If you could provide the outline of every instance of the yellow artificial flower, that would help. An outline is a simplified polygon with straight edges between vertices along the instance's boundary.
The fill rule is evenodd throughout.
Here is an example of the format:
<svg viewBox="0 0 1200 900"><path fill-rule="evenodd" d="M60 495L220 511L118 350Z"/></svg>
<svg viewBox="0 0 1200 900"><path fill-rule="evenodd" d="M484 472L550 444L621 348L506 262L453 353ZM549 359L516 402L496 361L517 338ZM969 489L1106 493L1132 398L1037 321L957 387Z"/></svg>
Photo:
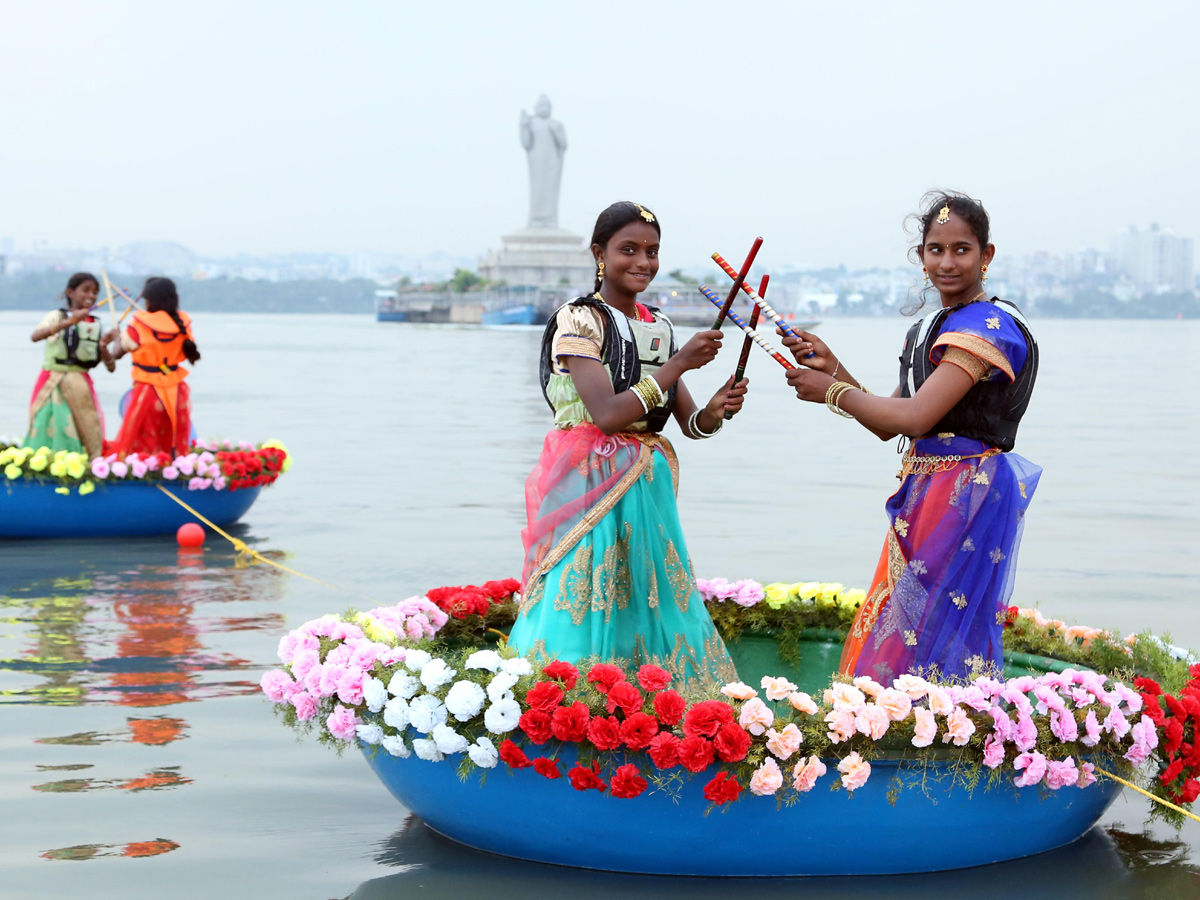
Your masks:
<svg viewBox="0 0 1200 900"><path fill-rule="evenodd" d="M837 602L839 607L849 611L856 611L862 604L866 596L866 591L861 589L850 589L842 593L839 597Z"/></svg>
<svg viewBox="0 0 1200 900"><path fill-rule="evenodd" d="M53 460L57 462L62 460L67 456L68 451L64 450L59 450L53 453Z"/></svg>
<svg viewBox="0 0 1200 900"><path fill-rule="evenodd" d="M770 608L774 609L778 609L793 601L790 585L783 583L774 583L764 587L765 601Z"/></svg>
<svg viewBox="0 0 1200 900"><path fill-rule="evenodd" d="M29 467L33 470L39 472L44 471L49 464L48 456L39 451L33 455L29 462Z"/></svg>
<svg viewBox="0 0 1200 900"><path fill-rule="evenodd" d="M81 496L89 494L95 490L95 482L90 480L83 483L79 486L78 492Z"/></svg>
<svg viewBox="0 0 1200 900"><path fill-rule="evenodd" d="M365 613L358 613L355 617L354 622L362 627L365 635L375 642L384 643L394 643L397 638L395 632L387 628Z"/></svg>
<svg viewBox="0 0 1200 900"><path fill-rule="evenodd" d="M66 460L66 471L69 476L76 479L81 478L87 470L86 459L76 453L73 459Z"/></svg>
<svg viewBox="0 0 1200 900"><path fill-rule="evenodd" d="M817 582L804 582L791 585L793 591L801 601L811 602L817 597L822 585Z"/></svg>
<svg viewBox="0 0 1200 900"><path fill-rule="evenodd" d="M11 462L16 457L16 448L12 447L8 447L1 451L0 452L0 465L5 465Z"/></svg>
<svg viewBox="0 0 1200 900"><path fill-rule="evenodd" d="M55 493L64 495L68 495L70 493L70 489L64 486L62 487L55 488Z"/></svg>
<svg viewBox="0 0 1200 900"><path fill-rule="evenodd" d="M14 480L22 476L22 469L17 465L10 462L4 467L4 474L7 479Z"/></svg>
<svg viewBox="0 0 1200 900"><path fill-rule="evenodd" d="M67 466L66 462L60 459L55 459L50 465L49 470L51 475L57 478L66 476L67 471Z"/></svg>
<svg viewBox="0 0 1200 900"><path fill-rule="evenodd" d="M17 464L22 465L33 455L34 451L30 448L26 447L22 447L17 450L18 455L14 460Z"/></svg>

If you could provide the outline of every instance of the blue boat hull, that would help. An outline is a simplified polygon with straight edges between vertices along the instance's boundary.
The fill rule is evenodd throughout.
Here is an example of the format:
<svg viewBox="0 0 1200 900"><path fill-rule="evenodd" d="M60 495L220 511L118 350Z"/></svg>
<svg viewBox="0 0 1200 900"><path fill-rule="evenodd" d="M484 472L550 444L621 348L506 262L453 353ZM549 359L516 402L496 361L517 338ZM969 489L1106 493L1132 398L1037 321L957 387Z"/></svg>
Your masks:
<svg viewBox="0 0 1200 900"><path fill-rule="evenodd" d="M535 325L544 324L546 320L544 316L534 304L522 304L514 306L491 310L485 310L482 314L482 325Z"/></svg>
<svg viewBox="0 0 1200 900"><path fill-rule="evenodd" d="M910 762L876 759L870 780L852 795L828 789L835 769L791 807L779 806L773 799L750 796L705 815L709 804L701 793L713 770L686 779L675 798L661 791L623 800L593 791L575 791L565 779L550 781L530 770L491 770L481 784L478 773L460 781L455 761L431 763L412 757L401 759L367 747L367 762L395 797L438 832L467 846L520 859L583 868L643 874L707 876L807 876L892 874L940 871L988 864L1041 853L1076 841L1096 823L1121 789L1107 780L1084 789L1068 788L1055 792L1016 788L1007 782L995 789L950 787L950 762L931 763L925 787L908 785L891 804L887 796L893 777L920 779L920 769ZM563 773L572 765L570 747L561 747L558 756Z"/></svg>
<svg viewBox="0 0 1200 900"><path fill-rule="evenodd" d="M0 539L171 535L184 523L197 521L190 513L151 484L131 482L98 483L93 493L81 497L74 487L68 495L56 494L54 484L22 480L0 482ZM220 527L231 525L247 512L261 491L259 487L220 491L211 490L189 491L185 487L169 486L169 490Z"/></svg>
<svg viewBox="0 0 1200 900"><path fill-rule="evenodd" d="M408 321L408 316L405 311L397 310L388 311L380 310L376 312L376 318L378 322L404 322Z"/></svg>

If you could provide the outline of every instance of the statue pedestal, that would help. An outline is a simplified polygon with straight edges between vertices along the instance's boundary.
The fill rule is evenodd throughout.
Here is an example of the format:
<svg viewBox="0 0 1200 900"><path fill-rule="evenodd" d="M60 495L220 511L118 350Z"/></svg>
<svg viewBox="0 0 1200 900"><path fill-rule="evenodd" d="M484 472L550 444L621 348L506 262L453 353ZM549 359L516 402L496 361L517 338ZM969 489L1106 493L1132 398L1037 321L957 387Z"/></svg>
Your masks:
<svg viewBox="0 0 1200 900"><path fill-rule="evenodd" d="M550 228L527 228L501 237L502 250L489 252L479 266L479 274L488 281L502 281L511 286L532 286L570 291L575 295L591 292L594 282L595 264L590 252L584 245L583 238L564 229Z"/></svg>

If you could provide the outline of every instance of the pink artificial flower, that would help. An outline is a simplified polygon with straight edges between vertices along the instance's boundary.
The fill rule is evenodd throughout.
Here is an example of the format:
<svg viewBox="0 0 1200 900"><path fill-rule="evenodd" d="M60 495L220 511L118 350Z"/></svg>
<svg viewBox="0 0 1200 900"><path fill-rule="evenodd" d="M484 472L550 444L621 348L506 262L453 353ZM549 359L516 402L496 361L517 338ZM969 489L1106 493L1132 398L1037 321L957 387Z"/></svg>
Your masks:
<svg viewBox="0 0 1200 900"><path fill-rule="evenodd" d="M915 732L911 743L915 747L926 747L930 745L937 733L935 714L927 708L918 707L913 710L915 718Z"/></svg>
<svg viewBox="0 0 1200 900"><path fill-rule="evenodd" d="M227 483L225 476L218 476L213 478L213 488L218 491L226 489Z"/></svg>
<svg viewBox="0 0 1200 900"><path fill-rule="evenodd" d="M884 686L878 683L873 679L868 676L858 676L853 679L853 684L862 691L866 695L874 699L884 690Z"/></svg>
<svg viewBox="0 0 1200 900"><path fill-rule="evenodd" d="M1129 722L1119 708L1113 707L1106 718L1103 724L1104 730L1112 734L1118 739L1123 739L1130 730Z"/></svg>
<svg viewBox="0 0 1200 900"><path fill-rule="evenodd" d="M788 702L798 711L810 715L815 715L818 710L818 706L810 695L801 691L797 691L788 695Z"/></svg>
<svg viewBox="0 0 1200 900"><path fill-rule="evenodd" d="M195 471L195 456L190 454L176 457L174 460L174 467L182 474L186 476L191 476Z"/></svg>
<svg viewBox="0 0 1200 900"><path fill-rule="evenodd" d="M974 683L960 690L956 699L956 703L967 706L976 711L985 711L991 704L990 696L986 696L983 690Z"/></svg>
<svg viewBox="0 0 1200 900"><path fill-rule="evenodd" d="M1142 763L1158 745L1158 734L1153 722L1147 715L1143 715L1138 723L1134 724L1130 730L1133 744L1123 757L1134 765Z"/></svg>
<svg viewBox="0 0 1200 900"><path fill-rule="evenodd" d="M795 723L790 723L778 732L774 728L768 729L766 746L769 751L781 760L786 760L799 750L803 739L802 735Z"/></svg>
<svg viewBox="0 0 1200 900"><path fill-rule="evenodd" d="M315 714L317 706L316 701L311 694L305 691L300 691L290 696L289 701L296 710L298 719L302 721L310 721Z"/></svg>
<svg viewBox="0 0 1200 900"><path fill-rule="evenodd" d="M384 666L392 666L401 662L405 659L406 651L402 646L388 649L379 656L378 662Z"/></svg>
<svg viewBox="0 0 1200 900"><path fill-rule="evenodd" d="M198 466L207 466L212 464L215 460L214 455L205 448L205 452L198 454L196 458ZM204 446L199 444L198 444L198 446Z"/></svg>
<svg viewBox="0 0 1200 900"><path fill-rule="evenodd" d="M1078 775L1076 786L1080 788L1088 787L1096 782L1095 769L1093 763L1083 763Z"/></svg>
<svg viewBox="0 0 1200 900"><path fill-rule="evenodd" d="M333 696L337 691L342 678L346 675L347 669L343 666L327 662L321 668L316 690L312 692L321 697Z"/></svg>
<svg viewBox="0 0 1200 900"><path fill-rule="evenodd" d="M947 718L947 729L942 738L942 743L952 743L956 746L965 746L976 730L975 724L961 707L956 706Z"/></svg>
<svg viewBox="0 0 1200 900"><path fill-rule="evenodd" d="M206 485L204 479L197 477L192 477L188 482L188 491L202 490Z"/></svg>
<svg viewBox="0 0 1200 900"><path fill-rule="evenodd" d="M973 685L978 688L989 701L994 700L1001 692L1004 686L1003 682L991 677L985 676L980 676L974 680Z"/></svg>
<svg viewBox="0 0 1200 900"><path fill-rule="evenodd" d="M714 579L696 578L696 587L705 603L715 599L712 584L720 579Z"/></svg>
<svg viewBox="0 0 1200 900"><path fill-rule="evenodd" d="M102 457L96 457L91 462L91 471L94 477L101 479L106 479L110 473L110 464Z"/></svg>
<svg viewBox="0 0 1200 900"><path fill-rule="evenodd" d="M359 723L358 718L352 710L348 709L340 704L336 704L333 712L327 717L326 724L329 731L334 737L344 741L350 741L356 739L356 730Z"/></svg>
<svg viewBox="0 0 1200 900"><path fill-rule="evenodd" d="M886 711L889 719L895 723L907 719L912 709L912 701L907 693L894 688L888 688L881 691L876 699L876 704Z"/></svg>
<svg viewBox="0 0 1200 900"><path fill-rule="evenodd" d="M266 696L273 702L281 702L300 690L300 687L287 672L279 669L272 669L264 673L260 681L260 686Z"/></svg>
<svg viewBox="0 0 1200 900"><path fill-rule="evenodd" d="M839 743L852 737L857 731L856 714L852 709L835 709L825 715L825 721L829 726L828 737L832 743Z"/></svg>
<svg viewBox="0 0 1200 900"><path fill-rule="evenodd" d="M179 470L173 466L167 466L162 469L162 475L165 480L176 480L179 476Z"/></svg>
<svg viewBox="0 0 1200 900"><path fill-rule="evenodd" d="M855 715L856 728L859 732L870 737L874 740L878 741L886 734L890 721L887 711L876 704L867 704Z"/></svg>
<svg viewBox="0 0 1200 900"><path fill-rule="evenodd" d="M1064 742L1072 742L1078 739L1078 724L1072 711L1065 708L1052 710L1050 717L1051 731L1058 739Z"/></svg>
<svg viewBox="0 0 1200 900"><path fill-rule="evenodd" d="M130 458L129 462L130 470L133 476L138 479L142 479L149 470L148 464L137 458Z"/></svg>
<svg viewBox="0 0 1200 900"><path fill-rule="evenodd" d="M1014 769L1022 773L1013 782L1017 787L1026 787L1038 784L1045 774L1047 767L1047 761L1042 753L1035 751L1029 751L1019 755L1014 762Z"/></svg>
<svg viewBox="0 0 1200 900"><path fill-rule="evenodd" d="M813 788L818 778L826 774L827 768L815 754L806 760L802 760L795 766L794 773L793 785L799 792L808 792Z"/></svg>
<svg viewBox="0 0 1200 900"><path fill-rule="evenodd" d="M1053 761L1048 763L1045 778L1046 786L1053 790L1057 790L1077 783L1079 775L1074 759L1070 757L1063 761Z"/></svg>
<svg viewBox="0 0 1200 900"><path fill-rule="evenodd" d="M124 479L127 475L129 471L129 466L126 462L117 460L111 463L110 468L111 473L114 478Z"/></svg>
<svg viewBox="0 0 1200 900"><path fill-rule="evenodd" d="M343 670L343 675L339 678L336 693L342 702L355 707L363 701L363 687L364 671L353 667L349 667Z"/></svg>
<svg viewBox="0 0 1200 900"><path fill-rule="evenodd" d="M765 592L761 584L749 579L737 583L738 586L736 595L733 599L739 606L746 607L753 607L762 601L765 596Z"/></svg>
<svg viewBox="0 0 1200 900"><path fill-rule="evenodd" d="M754 697L749 700L743 705L739 718L739 724L753 735L762 735L766 729L774 724L774 714L760 698Z"/></svg>
<svg viewBox="0 0 1200 900"><path fill-rule="evenodd" d="M1052 688L1042 683L1035 687L1033 692L1037 701L1036 706L1038 712L1043 714L1049 710L1057 710L1065 708L1065 702L1061 696Z"/></svg>
<svg viewBox="0 0 1200 900"><path fill-rule="evenodd" d="M893 687L907 694L913 701L918 700L925 696L931 685L923 678L909 674L904 674L893 680Z"/></svg>
<svg viewBox="0 0 1200 900"><path fill-rule="evenodd" d="M741 682L733 682L725 685L720 691L725 696L738 700L748 700L756 696L757 692L749 686Z"/></svg>
<svg viewBox="0 0 1200 900"><path fill-rule="evenodd" d="M149 471L157 471L159 468L159 463L157 457L154 455L149 455L144 458L144 463Z"/></svg>
<svg viewBox="0 0 1200 900"><path fill-rule="evenodd" d="M1025 751L1031 750L1036 744L1037 738L1037 731L1036 726L1031 717L1024 712L1020 712L1015 732L1012 738L1018 750Z"/></svg>
<svg viewBox="0 0 1200 900"><path fill-rule="evenodd" d="M298 648L292 656L291 661L292 673L297 680L305 680L311 669L319 666L319 651L315 649Z"/></svg>
<svg viewBox="0 0 1200 900"><path fill-rule="evenodd" d="M837 768L842 774L841 782L846 789L852 792L865 784L871 773L871 766L856 751L851 753L840 762Z"/></svg>
<svg viewBox="0 0 1200 900"><path fill-rule="evenodd" d="M1143 699L1139 693L1131 689L1126 685L1116 681L1113 685L1113 693L1119 696L1122 701L1124 702L1130 713L1135 714L1141 711L1143 707Z"/></svg>
<svg viewBox="0 0 1200 900"><path fill-rule="evenodd" d="M1101 729L1094 709L1088 711L1084 721L1084 735L1081 739L1082 743L1088 746L1094 746L1099 743L1101 736Z"/></svg>
<svg viewBox="0 0 1200 900"><path fill-rule="evenodd" d="M955 707L949 693L944 689L937 687L931 687L928 692L928 709L936 715L945 716L950 714Z"/></svg>
<svg viewBox="0 0 1200 900"><path fill-rule="evenodd" d="M983 765L990 769L995 769L1005 760L1005 751L1003 742L996 734L992 734L985 741L983 755Z"/></svg>
<svg viewBox="0 0 1200 900"><path fill-rule="evenodd" d="M842 682L837 682L824 692L824 702L836 709L846 709L855 713L865 706L866 698L862 691L853 685Z"/></svg>
<svg viewBox="0 0 1200 900"><path fill-rule="evenodd" d="M1014 732L1015 726L1007 712L997 706L992 706L987 709L988 714L992 717L994 725L994 733L998 736L1001 741L1006 741L1011 739Z"/></svg>
<svg viewBox="0 0 1200 900"><path fill-rule="evenodd" d="M765 693L768 700L776 702L786 699L789 694L797 690L797 686L783 677L776 677L764 676L761 680L761 686Z"/></svg>
<svg viewBox="0 0 1200 900"><path fill-rule="evenodd" d="M772 795L782 786L783 780L781 770L773 758L767 757L760 767L752 774L749 784L750 791L758 796Z"/></svg>

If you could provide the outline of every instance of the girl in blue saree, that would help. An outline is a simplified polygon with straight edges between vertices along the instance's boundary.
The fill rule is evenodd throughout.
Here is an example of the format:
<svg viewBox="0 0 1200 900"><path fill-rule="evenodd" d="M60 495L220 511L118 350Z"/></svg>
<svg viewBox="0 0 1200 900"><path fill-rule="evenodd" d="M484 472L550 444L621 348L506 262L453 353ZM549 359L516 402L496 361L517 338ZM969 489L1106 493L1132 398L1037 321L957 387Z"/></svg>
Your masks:
<svg viewBox="0 0 1200 900"><path fill-rule="evenodd" d="M522 534L525 551L522 603L508 642L521 652L537 652L568 661L597 658L661 665L679 682L736 680L734 668L698 592L676 505L678 466L673 448L661 432L672 415L690 439L710 438L720 430L725 412L739 411L748 383L730 380L700 409L679 377L712 361L720 347L720 331L702 331L677 350L670 321L659 311L636 300L657 273L660 227L655 214L636 204L621 201L603 211L596 222L591 248L597 264L596 293L563 305L547 325L540 361L542 391L554 414L555 427L545 439L542 455L526 484L528 526Z"/></svg>
<svg viewBox="0 0 1200 900"><path fill-rule="evenodd" d="M802 367L787 374L800 399L825 403L833 411L853 418L885 441L902 434L911 440L899 473L900 487L887 503L889 528L872 586L846 640L840 668L845 675L868 675L884 683L905 672L959 678L1003 668L1001 633L1012 585L1025 512L1042 470L1013 452L1017 428L1031 397L1038 366L1038 351L1027 322L1015 305L987 295L983 284L995 250L989 239L989 218L981 204L963 195L938 192L925 198L924 211L916 216L922 239L916 249L928 282L940 294L941 308L910 327L901 357L900 385L889 398L872 396L815 335L784 339Z"/></svg>

